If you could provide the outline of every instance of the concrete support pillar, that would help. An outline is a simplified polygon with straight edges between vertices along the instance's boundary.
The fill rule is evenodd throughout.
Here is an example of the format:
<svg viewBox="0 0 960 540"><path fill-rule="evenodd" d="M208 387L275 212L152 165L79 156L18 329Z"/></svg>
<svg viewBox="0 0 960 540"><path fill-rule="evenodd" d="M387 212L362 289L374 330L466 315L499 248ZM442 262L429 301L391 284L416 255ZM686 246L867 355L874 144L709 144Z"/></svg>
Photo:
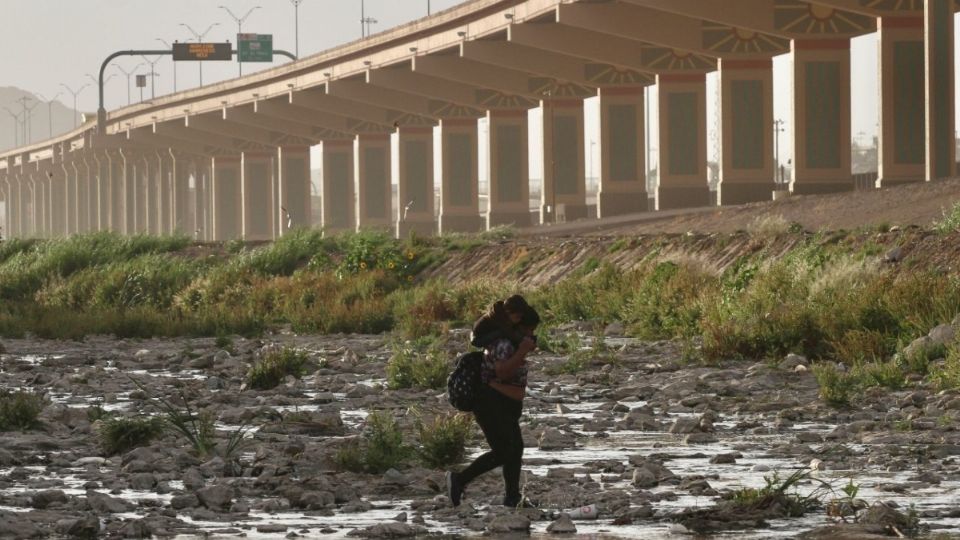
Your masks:
<svg viewBox="0 0 960 540"><path fill-rule="evenodd" d="M32 194L33 190L32 183L27 175L23 172L18 172L17 177L16 212L15 216L16 228L19 237L25 238L31 236L33 232L31 224L30 212L32 211Z"/></svg>
<svg viewBox="0 0 960 540"><path fill-rule="evenodd" d="M924 31L925 55L925 119L926 162L925 180L930 180L956 176L955 86L954 45L954 3L949 0L925 0Z"/></svg>
<svg viewBox="0 0 960 540"><path fill-rule="evenodd" d="M242 232L244 240L272 240L272 224L275 220L275 203L272 196L273 170L273 154L265 153L243 152L242 157L242 182L241 186Z"/></svg>
<svg viewBox="0 0 960 540"><path fill-rule="evenodd" d="M648 197L646 177L644 86L600 88L598 92L600 109L599 128L600 166L598 186L597 209L598 218L648 211Z"/></svg>
<svg viewBox="0 0 960 540"><path fill-rule="evenodd" d="M841 192L852 189L851 146L850 39L830 40L793 40L792 44L794 85L793 132L793 164L791 180L791 191L800 194Z"/></svg>
<svg viewBox="0 0 960 540"><path fill-rule="evenodd" d="M439 131L439 147L436 151L440 161L440 202L438 230L440 234L455 232L479 232L485 227L485 218L480 215L479 196L478 123L475 118L449 118L440 120ZM433 192L429 204L433 205Z"/></svg>
<svg viewBox="0 0 960 540"><path fill-rule="evenodd" d="M431 236L437 233L437 224L434 211L434 162L433 147L434 127L400 127L398 131L398 165L397 169L398 209L395 232L398 238L406 238L411 231L420 235Z"/></svg>
<svg viewBox="0 0 960 540"><path fill-rule="evenodd" d="M212 240L223 241L236 239L242 237L242 190L241 185L242 177L241 156L226 156L213 158L212 192L210 198L212 204L213 224Z"/></svg>
<svg viewBox="0 0 960 540"><path fill-rule="evenodd" d="M356 222L356 209L354 147L354 140L326 140L321 143L322 159L321 183L322 187L322 214L321 223L325 232L332 232L348 230L354 230Z"/></svg>
<svg viewBox="0 0 960 540"><path fill-rule="evenodd" d="M171 203L170 188L170 178L171 159L168 150L159 150L153 158L156 165L155 174L151 175L154 183L150 188L152 203L150 207L151 225L151 233L159 235L166 235L170 233L170 207Z"/></svg>
<svg viewBox="0 0 960 540"><path fill-rule="evenodd" d="M84 216L86 197L85 181L81 174L82 163L78 164L78 159L74 158L67 167L70 178L72 178L72 189L69 195L73 197L71 200L68 195L68 204L73 219L68 222L67 235L76 234L83 232L81 224L84 220Z"/></svg>
<svg viewBox="0 0 960 540"><path fill-rule="evenodd" d="M877 187L923 181L925 176L925 97L923 17L884 17L879 20L879 63L880 111L879 162Z"/></svg>
<svg viewBox="0 0 960 540"><path fill-rule="evenodd" d="M659 210L707 206L710 196L707 179L706 134L706 83L704 74L658 74L659 127L658 182L655 207Z"/></svg>
<svg viewBox="0 0 960 540"><path fill-rule="evenodd" d="M587 218L584 136L584 100L549 97L541 101L543 144L543 167L540 206L540 224L561 221L571 221ZM563 213L557 213L562 204Z"/></svg>
<svg viewBox="0 0 960 540"><path fill-rule="evenodd" d="M273 205L275 218L273 228L275 236L281 236L288 230L294 228L310 228L312 224L312 204L310 147L279 147L275 158L276 166L276 175L275 179L276 193Z"/></svg>
<svg viewBox="0 0 960 540"><path fill-rule="evenodd" d="M528 151L528 112L525 108L512 110L492 110L487 113L488 124L489 190L489 205L486 215L486 229L506 224L522 227L530 226L531 221L530 211Z"/></svg>
<svg viewBox="0 0 960 540"><path fill-rule="evenodd" d="M95 154L91 153L86 153L83 158L82 169L86 182L86 199L80 203L86 207L84 212L86 220L84 224L83 232L95 232L99 230L98 220L99 210L99 190L98 167L96 161Z"/></svg>
<svg viewBox="0 0 960 540"><path fill-rule="evenodd" d="M113 167L111 153L106 151L96 153L95 157L98 167L98 193L99 197L98 204L98 229L101 231L109 231L116 230L114 222L114 196L115 190L112 173Z"/></svg>
<svg viewBox="0 0 960 540"><path fill-rule="evenodd" d="M191 169L193 165L190 159L178 154L170 152L171 201L171 234L186 234L193 238L197 227L194 219L195 207L191 205L190 188Z"/></svg>
<svg viewBox="0 0 960 540"><path fill-rule="evenodd" d="M356 137L355 156L356 229L376 228L385 230L391 228L392 220L391 157L391 142L389 134L361 134Z"/></svg>
<svg viewBox="0 0 960 540"><path fill-rule="evenodd" d="M135 216L136 228L133 234L153 234L151 227L152 215L153 191L152 187L155 183L154 177L156 170L156 164L154 155L147 154L140 156L136 163L136 181L134 185L135 195Z"/></svg>
<svg viewBox="0 0 960 540"><path fill-rule="evenodd" d="M111 160L111 229L119 234L128 234L128 230L132 227L130 219L132 215L129 194L130 190L128 179L132 181L133 171L132 155L121 150L115 153L111 152L110 156Z"/></svg>
<svg viewBox="0 0 960 540"><path fill-rule="evenodd" d="M719 75L720 97L720 181L718 187L718 205L731 205L771 200L775 174L773 139L773 82L772 59L744 60L721 59Z"/></svg>
<svg viewBox="0 0 960 540"><path fill-rule="evenodd" d="M195 209L196 229L194 233L198 240L210 241L214 240L214 221L212 197L213 191L213 181L214 159L204 159L197 162L195 170Z"/></svg>
<svg viewBox="0 0 960 540"><path fill-rule="evenodd" d="M48 238L50 228L48 222L50 215L50 211L49 191L46 176L39 172L34 171L30 173L31 184L33 187L33 221L32 225L34 236L44 238Z"/></svg>

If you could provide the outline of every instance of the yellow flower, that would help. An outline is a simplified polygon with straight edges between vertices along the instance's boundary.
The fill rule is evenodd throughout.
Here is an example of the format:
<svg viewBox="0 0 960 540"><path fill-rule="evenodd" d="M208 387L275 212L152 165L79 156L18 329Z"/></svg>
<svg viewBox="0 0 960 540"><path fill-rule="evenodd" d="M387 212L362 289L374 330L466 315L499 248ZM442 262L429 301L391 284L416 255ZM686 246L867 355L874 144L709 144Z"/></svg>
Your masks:
<svg viewBox="0 0 960 540"><path fill-rule="evenodd" d="M361 261L360 266L361 269L366 269L367 267L367 265L365 261Z"/></svg>
<svg viewBox="0 0 960 540"><path fill-rule="evenodd" d="M412 251L407 253L407 257L409 260L413 260L415 256L415 255Z"/></svg>
<svg viewBox="0 0 960 540"><path fill-rule="evenodd" d="M413 276L407 276L407 280L408 282L412 282L413 280Z"/></svg>
<svg viewBox="0 0 960 540"><path fill-rule="evenodd" d="M389 270L390 269L394 269L396 267L395 263L391 261L388 265Z"/></svg>

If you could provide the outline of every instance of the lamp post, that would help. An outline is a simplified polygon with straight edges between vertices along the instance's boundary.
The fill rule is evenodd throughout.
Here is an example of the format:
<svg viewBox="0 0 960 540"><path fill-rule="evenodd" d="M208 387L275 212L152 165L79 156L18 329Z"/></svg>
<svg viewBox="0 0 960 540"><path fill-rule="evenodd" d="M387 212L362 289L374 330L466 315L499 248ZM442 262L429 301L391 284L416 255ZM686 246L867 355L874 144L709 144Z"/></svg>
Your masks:
<svg viewBox="0 0 960 540"><path fill-rule="evenodd" d="M131 75L135 74L136 70L144 64L141 62L128 71L118 65L117 68L126 76L127 80L128 105L132 104L131 103L130 80Z"/></svg>
<svg viewBox="0 0 960 540"><path fill-rule="evenodd" d="M61 86L68 90L67 91L73 95L74 101L73 105L74 127L75 129L77 126L77 102L79 94L87 87L91 85L85 84L79 88L75 91L65 84L61 83Z"/></svg>
<svg viewBox="0 0 960 540"><path fill-rule="evenodd" d="M175 61L173 63L173 92L176 93L177 91L177 65ZM160 38L156 38L157 41L159 41L166 47L172 51L172 45L165 40Z"/></svg>
<svg viewBox="0 0 960 540"><path fill-rule="evenodd" d="M8 108L4 106L3 108L11 117L13 121L12 125L14 134L13 143L14 147L19 146L19 132L17 124L18 124L20 120L20 114L15 113Z"/></svg>
<svg viewBox="0 0 960 540"><path fill-rule="evenodd" d="M431 0L427 0L427 13L429 17L431 14Z"/></svg>
<svg viewBox="0 0 960 540"><path fill-rule="evenodd" d="M261 6L255 6L246 12L242 17L238 17L227 7L220 4L219 8L224 9L237 24L238 28L238 36L237 40L238 52L238 72L241 77L242 75L242 61L239 55L239 36L242 32L242 24L252 13L254 11L261 8Z"/></svg>
<svg viewBox="0 0 960 540"><path fill-rule="evenodd" d="M150 82L151 88L151 99L155 99L155 83L154 76L158 74L155 73L155 66L160 60L163 57L161 56L156 57L153 61L149 60L146 56L142 56L147 64L150 66L150 74L151 78Z"/></svg>
<svg viewBox="0 0 960 540"><path fill-rule="evenodd" d="M99 85L99 83L98 79L91 74L89 73L85 74L85 76L86 76L91 80L94 85ZM106 86L106 84L109 80L117 75L116 73L113 73L104 79L104 89Z"/></svg>
<svg viewBox="0 0 960 540"><path fill-rule="evenodd" d="M295 9L295 53L297 58L300 59L299 46L299 21L298 17L299 5L305 0L289 0Z"/></svg>
<svg viewBox="0 0 960 540"><path fill-rule="evenodd" d="M361 17L360 21L361 25L361 38L369 36L369 30L370 24L374 24L379 23L377 19L370 17L365 16L365 0L361 0Z"/></svg>
<svg viewBox="0 0 960 540"><path fill-rule="evenodd" d="M179 25L184 27L193 34L198 43L202 42L203 39L208 32L213 28L219 25L219 23L214 23L207 27L205 31L201 33L196 32L193 28L188 25L184 23L180 23ZM202 68L203 62L201 59L198 63L199 67L199 82L201 87L203 86L202 77Z"/></svg>
<svg viewBox="0 0 960 540"><path fill-rule="evenodd" d="M48 107L48 138L52 138L52 104L63 92L59 92L48 100L41 94L37 94L41 99L47 103Z"/></svg>

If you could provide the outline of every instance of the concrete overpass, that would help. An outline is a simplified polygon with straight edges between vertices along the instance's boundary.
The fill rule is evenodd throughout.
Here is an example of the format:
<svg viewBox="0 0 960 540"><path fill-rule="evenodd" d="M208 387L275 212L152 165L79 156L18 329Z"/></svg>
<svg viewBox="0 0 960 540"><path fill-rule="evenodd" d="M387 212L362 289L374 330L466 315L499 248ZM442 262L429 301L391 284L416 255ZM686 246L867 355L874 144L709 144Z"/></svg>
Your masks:
<svg viewBox="0 0 960 540"><path fill-rule="evenodd" d="M797 194L852 190L850 118L850 38L879 32L881 112L879 185L926 181L955 175L953 19L956 0L472 0L434 16L276 68L110 112L101 133L93 120L60 137L0 154L0 197L6 204L5 235L47 237L107 229L126 234L183 232L208 240L277 238L287 227L310 224L310 146L321 146L322 226L329 231L374 227L428 234L478 230L504 223L550 222L561 204L566 220L587 217L584 153L583 99L599 96L601 158L597 212L600 217L646 211L649 196L660 210L708 205L706 134L706 73L719 71L721 135L719 205L768 200L774 187L772 57L790 53L793 61L793 166L789 189ZM544 178L539 216L529 213L528 109L542 107ZM654 194L646 191L644 88L656 83L659 101L659 178ZM481 215L478 192L478 118L488 119L489 208ZM398 183L400 208L392 208L391 181ZM440 187L440 208L434 208L434 185Z"/></svg>

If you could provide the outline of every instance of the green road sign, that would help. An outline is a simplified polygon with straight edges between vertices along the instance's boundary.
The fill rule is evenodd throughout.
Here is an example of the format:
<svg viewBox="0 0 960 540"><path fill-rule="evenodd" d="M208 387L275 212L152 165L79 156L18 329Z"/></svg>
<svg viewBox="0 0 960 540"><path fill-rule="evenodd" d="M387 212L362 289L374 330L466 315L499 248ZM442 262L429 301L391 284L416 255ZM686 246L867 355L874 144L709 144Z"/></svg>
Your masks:
<svg viewBox="0 0 960 540"><path fill-rule="evenodd" d="M273 56L272 35L268 34L237 34L238 52L238 60L241 62L273 62Z"/></svg>

